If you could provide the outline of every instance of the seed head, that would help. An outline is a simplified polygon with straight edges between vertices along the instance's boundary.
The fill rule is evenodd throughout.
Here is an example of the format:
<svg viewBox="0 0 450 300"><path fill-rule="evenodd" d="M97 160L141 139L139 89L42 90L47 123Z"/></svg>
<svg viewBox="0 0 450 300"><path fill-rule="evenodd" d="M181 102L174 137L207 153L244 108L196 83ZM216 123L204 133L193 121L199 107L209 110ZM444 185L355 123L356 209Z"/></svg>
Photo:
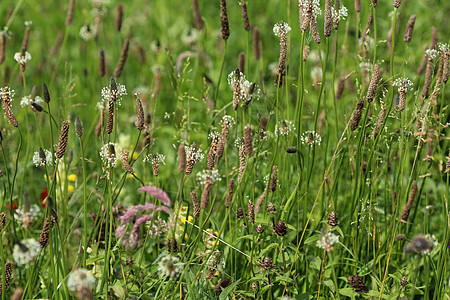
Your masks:
<svg viewBox="0 0 450 300"><path fill-rule="evenodd" d="M329 215L327 224L332 227L336 227L338 224L338 219L337 215L334 211L329 214Z"/></svg>
<svg viewBox="0 0 450 300"><path fill-rule="evenodd" d="M416 15L412 15L409 20L406 27L404 35L404 38L403 38L406 43L409 43L411 40L414 28L416 17Z"/></svg>
<svg viewBox="0 0 450 300"><path fill-rule="evenodd" d="M119 2L116 7L116 12L115 27L118 32L120 32L122 27L123 19L123 3Z"/></svg>
<svg viewBox="0 0 450 300"><path fill-rule="evenodd" d="M375 94L380 78L380 73L378 64L375 64L372 76L367 93L366 97L366 101L371 102L374 100Z"/></svg>
<svg viewBox="0 0 450 300"><path fill-rule="evenodd" d="M350 276L346 279L348 280L348 284L352 287L354 291L360 293L367 292L368 290L368 289L365 285L363 279L357 275L352 275L354 276Z"/></svg>
<svg viewBox="0 0 450 300"><path fill-rule="evenodd" d="M229 37L230 33L229 26L228 17L227 13L226 0L220 0L220 4L221 12L220 10L221 26L221 31L222 39L227 40Z"/></svg>
<svg viewBox="0 0 450 300"><path fill-rule="evenodd" d="M200 215L200 205L196 194L195 191L191 191L190 195L193 202L193 218L197 221Z"/></svg>
<svg viewBox="0 0 450 300"><path fill-rule="evenodd" d="M204 24L201 15L200 10L198 4L198 0L193 0L193 10L194 18L197 30L202 30L204 26Z"/></svg>
<svg viewBox="0 0 450 300"><path fill-rule="evenodd" d="M225 207L227 207L228 208L231 204L233 196L234 190L234 178L231 178L228 184L227 193L227 195L225 201Z"/></svg>
<svg viewBox="0 0 450 300"><path fill-rule="evenodd" d="M119 78L121 75L123 71L126 60L127 59L130 42L130 40L128 39L126 39L123 46L120 58L116 67L116 68L113 73L115 78Z"/></svg>
<svg viewBox="0 0 450 300"><path fill-rule="evenodd" d="M287 227L285 223L281 220L279 220L277 224L273 227L274 232L280 237L282 237L287 234Z"/></svg>
<svg viewBox="0 0 450 300"><path fill-rule="evenodd" d="M261 57L261 45L260 36L260 32L259 28L255 26L253 29L253 51L255 59L259 60Z"/></svg>
<svg viewBox="0 0 450 300"><path fill-rule="evenodd" d="M79 117L76 117L75 122L75 128L76 134L79 138L80 137L83 135L83 128L81 120L80 121Z"/></svg>
<svg viewBox="0 0 450 300"><path fill-rule="evenodd" d="M397 9L400 7L401 3L402 0L394 0L393 3L394 8L398 8Z"/></svg>
<svg viewBox="0 0 450 300"><path fill-rule="evenodd" d="M57 147L55 154L57 158L62 158L64 155L66 151L68 138L69 129L70 125L69 121L65 120L67 121L63 121L60 132L59 139Z"/></svg>
<svg viewBox="0 0 450 300"><path fill-rule="evenodd" d="M184 145L180 145L178 148L178 169L180 172L184 172L186 168L186 154L185 147Z"/></svg>
<svg viewBox="0 0 450 300"><path fill-rule="evenodd" d="M406 222L411 208L412 208L413 202L417 193L418 189L417 181L413 181L412 188L407 204L405 208L402 213L401 218L402 221Z"/></svg>
<svg viewBox="0 0 450 300"><path fill-rule="evenodd" d="M250 25L248 15L246 2L244 0L241 4L241 10L243 21L243 26L244 28L247 32L250 31Z"/></svg>

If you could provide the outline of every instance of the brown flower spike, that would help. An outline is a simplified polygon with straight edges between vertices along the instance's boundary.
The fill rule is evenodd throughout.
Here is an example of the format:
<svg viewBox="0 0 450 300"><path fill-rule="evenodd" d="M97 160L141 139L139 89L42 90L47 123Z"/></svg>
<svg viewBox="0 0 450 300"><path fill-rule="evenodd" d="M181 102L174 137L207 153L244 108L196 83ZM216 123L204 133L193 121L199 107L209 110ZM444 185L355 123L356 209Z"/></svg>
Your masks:
<svg viewBox="0 0 450 300"><path fill-rule="evenodd" d="M69 129L70 125L69 121L65 120L66 121L63 121L60 132L59 139L56 151L55 153L57 158L59 159L63 157L66 151L68 138Z"/></svg>

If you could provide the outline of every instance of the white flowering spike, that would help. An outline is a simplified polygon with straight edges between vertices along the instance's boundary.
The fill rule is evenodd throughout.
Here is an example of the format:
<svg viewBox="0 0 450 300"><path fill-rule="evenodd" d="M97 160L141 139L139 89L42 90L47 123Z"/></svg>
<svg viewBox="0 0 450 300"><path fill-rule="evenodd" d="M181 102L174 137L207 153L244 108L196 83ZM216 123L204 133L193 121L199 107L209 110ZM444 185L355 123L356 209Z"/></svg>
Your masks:
<svg viewBox="0 0 450 300"><path fill-rule="evenodd" d="M197 173L197 180L199 184L203 184L203 185L208 181L216 182L217 181L221 181L221 178L219 172L218 174L218 170L204 170Z"/></svg>
<svg viewBox="0 0 450 300"><path fill-rule="evenodd" d="M39 218L41 216L41 212L40 208L36 204L32 204L29 208L29 209L20 208L15 211L14 216L14 217L17 221L17 222L21 223L22 227L26 229L32 224L34 220Z"/></svg>
<svg viewBox="0 0 450 300"><path fill-rule="evenodd" d="M317 145L320 146L321 140L321 136L317 133L314 131L307 131L303 133L302 134L300 138L300 139L303 145L307 145L311 147L313 147L313 145Z"/></svg>
<svg viewBox="0 0 450 300"><path fill-rule="evenodd" d="M244 138L242 137L238 137L234 142L235 147L240 148L238 147L244 146Z"/></svg>
<svg viewBox="0 0 450 300"><path fill-rule="evenodd" d="M40 244L33 238L29 238L31 239L26 239L19 242L14 245L13 252L13 257L18 266L26 266L35 260L39 253L41 249L41 248Z"/></svg>
<svg viewBox="0 0 450 300"><path fill-rule="evenodd" d="M88 24L86 24L80 28L79 34L81 38L85 41L88 41L92 39L95 35L95 34L92 27Z"/></svg>
<svg viewBox="0 0 450 300"><path fill-rule="evenodd" d="M229 127L231 127L235 125L235 121L234 118L228 115L224 115L222 119L222 123L224 123Z"/></svg>
<svg viewBox="0 0 450 300"><path fill-rule="evenodd" d="M44 101L40 96L36 96L33 101L30 96L25 96L21 98L20 105L22 108L30 105L33 103L41 104L45 102Z"/></svg>
<svg viewBox="0 0 450 300"><path fill-rule="evenodd" d="M273 28L273 33L274 31L275 36L280 37L283 33L284 35L287 34L290 30L291 32L291 28L286 22L282 21L279 21L281 22L276 23Z"/></svg>
<svg viewBox="0 0 450 300"><path fill-rule="evenodd" d="M26 61L30 61L32 57L28 51L24 51L26 52L23 55L21 52L17 52L14 54L14 58L19 64L24 65L28 62Z"/></svg>
<svg viewBox="0 0 450 300"><path fill-rule="evenodd" d="M437 43L437 47L440 51L445 52L450 50L450 48L449 44L445 43Z"/></svg>
<svg viewBox="0 0 450 300"><path fill-rule="evenodd" d="M203 160L204 156L202 150L195 145L193 143L193 145L185 147L186 155L188 160L190 159L196 162L200 162Z"/></svg>
<svg viewBox="0 0 450 300"><path fill-rule="evenodd" d="M333 7L331 8L332 16L333 20L337 20L338 22L342 19L343 20L345 20L348 15L348 10L345 6L341 5L338 11Z"/></svg>
<svg viewBox="0 0 450 300"><path fill-rule="evenodd" d="M107 166L109 166L114 167L121 157L121 154L123 151L121 147L118 144L109 142L102 146L100 153L99 153L103 163Z"/></svg>
<svg viewBox="0 0 450 300"><path fill-rule="evenodd" d="M111 95L111 91L111 90L109 86L103 87L101 91L102 101L103 103L100 105L105 105L111 98L111 96L114 96L116 105L119 106L121 105L121 101L123 96L127 95L127 91L125 85L121 84L117 84L117 90L112 91L115 94Z"/></svg>
<svg viewBox="0 0 450 300"><path fill-rule="evenodd" d="M231 72L228 76L228 82L233 89L236 85L240 88L237 92L239 100L242 101L242 106L247 106L253 99L258 100L260 96L260 90L255 83L248 81L245 77L244 73L240 72L239 69ZM238 70L239 74L234 73Z"/></svg>
<svg viewBox="0 0 450 300"><path fill-rule="evenodd" d="M401 89L412 91L414 89L412 88L413 84L412 81L407 78L399 78L395 80L393 85L399 87L399 91Z"/></svg>
<svg viewBox="0 0 450 300"><path fill-rule="evenodd" d="M282 135L287 136L292 132L296 130L295 126L293 121L285 120L283 120L279 122L281 123L275 126L275 136L278 137L278 135Z"/></svg>
<svg viewBox="0 0 450 300"><path fill-rule="evenodd" d="M12 102L15 95L15 91L11 89L10 88L9 86L5 86L5 87L0 88L0 98L7 97L11 98L10 99Z"/></svg>
<svg viewBox="0 0 450 300"><path fill-rule="evenodd" d="M163 163L161 164L165 165L165 156L161 154L157 153L153 154L150 154L146 155L143 161L146 162L153 164L151 165L158 163Z"/></svg>
<svg viewBox="0 0 450 300"><path fill-rule="evenodd" d="M433 49L427 49L425 52L425 53L429 58L434 59L436 58L437 54L437 50Z"/></svg>
<svg viewBox="0 0 450 300"><path fill-rule="evenodd" d="M313 16L316 17L321 14L320 1L318 0L299 0L299 8L301 9L302 13L303 16L307 16L307 10L309 10L311 11Z"/></svg>
<svg viewBox="0 0 450 300"><path fill-rule="evenodd" d="M32 160L36 167L41 167L45 166L46 163L51 163L52 159L52 155L50 151L46 149L44 149L45 158L45 162L42 158L39 153L39 151L35 151L33 156Z"/></svg>

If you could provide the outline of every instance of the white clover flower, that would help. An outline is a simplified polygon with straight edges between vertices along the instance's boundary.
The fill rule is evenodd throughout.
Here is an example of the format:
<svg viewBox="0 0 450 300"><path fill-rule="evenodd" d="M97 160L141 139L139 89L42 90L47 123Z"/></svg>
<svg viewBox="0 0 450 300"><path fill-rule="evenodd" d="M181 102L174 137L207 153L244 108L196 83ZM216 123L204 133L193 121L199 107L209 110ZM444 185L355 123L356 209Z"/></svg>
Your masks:
<svg viewBox="0 0 450 300"><path fill-rule="evenodd" d="M11 102L13 99L15 95L15 90L10 89L10 87L9 86L5 86L0 88L0 98L7 97L9 97Z"/></svg>
<svg viewBox="0 0 450 300"><path fill-rule="evenodd" d="M28 51L25 51L25 55L24 53L23 56L21 52L18 52L14 54L14 58L18 63L22 65L26 64L27 61L31 60L32 57Z"/></svg>
<svg viewBox="0 0 450 300"><path fill-rule="evenodd" d="M41 250L41 245L33 238L29 238L31 239L25 239L14 245L13 252L13 257L18 266L23 266L27 267L29 263L33 262L36 258Z"/></svg>
<svg viewBox="0 0 450 300"><path fill-rule="evenodd" d="M222 119L222 122L226 124L229 127L231 127L235 125L235 121L234 118L228 115L224 115Z"/></svg>
<svg viewBox="0 0 450 300"><path fill-rule="evenodd" d="M94 37L95 33L94 32L89 24L86 24L80 28L79 34L81 38L85 41L89 41L90 40Z"/></svg>
<svg viewBox="0 0 450 300"><path fill-rule="evenodd" d="M152 164L163 163L161 164L165 165L165 156L161 154L157 153L153 154L147 154L143 160L144 162L148 162Z"/></svg>
<svg viewBox="0 0 450 300"><path fill-rule="evenodd" d="M323 230L322 231L321 236L319 240L317 242L316 246L323 249L327 252L329 252L333 250L333 246L332 245L339 242L339 236L338 236L334 234L330 231L326 232Z"/></svg>
<svg viewBox="0 0 450 300"><path fill-rule="evenodd" d="M404 77L400 78L399 78L394 81L393 85L399 87L399 92L401 88L402 89L406 91L408 90L411 91L414 89L412 88L413 84L412 81L407 78L402 78Z"/></svg>
<svg viewBox="0 0 450 300"><path fill-rule="evenodd" d="M340 19L345 20L348 15L348 10L345 6L341 5L338 11L333 7L331 8L332 18L335 20L339 21L342 20Z"/></svg>
<svg viewBox="0 0 450 300"><path fill-rule="evenodd" d="M313 147L313 145L317 145L320 146L321 140L321 136L317 133L314 131L307 131L303 133L302 134L300 138L300 139L303 145L305 145L305 144L311 147Z"/></svg>
<svg viewBox="0 0 450 300"><path fill-rule="evenodd" d="M274 132L276 137L278 137L278 135L282 135L287 136L292 132L296 130L295 126L293 121L286 120L282 120L281 122L280 120L280 125L277 124L275 127L275 131Z"/></svg>
<svg viewBox="0 0 450 300"><path fill-rule="evenodd" d="M185 149L188 162L190 160L192 160L196 162L200 162L203 160L204 156L204 155L201 149L197 147L197 146L194 142L194 144L190 146L186 146Z"/></svg>
<svg viewBox="0 0 450 300"><path fill-rule="evenodd" d="M121 158L121 154L123 151L121 147L118 144L110 142L102 146L100 153L99 153L103 163L107 166L109 166L114 167L120 159Z"/></svg>
<svg viewBox="0 0 450 300"><path fill-rule="evenodd" d="M14 218L20 223L21 223L22 227L26 229L27 228L31 225L34 220L39 218L41 216L41 212L40 207L35 204L30 205L30 206L28 210L23 209L25 208L20 208L16 210L14 214Z"/></svg>
<svg viewBox="0 0 450 300"><path fill-rule="evenodd" d="M311 10L313 15L313 16L318 17L316 16L321 15L320 1L318 0L299 0L299 8L302 10L302 14L303 16L307 16L307 10Z"/></svg>
<svg viewBox="0 0 450 300"><path fill-rule="evenodd" d="M238 90L239 100L243 102L243 106L247 106L253 99L258 100L260 96L260 90L256 84L251 82L246 79L244 73L239 71L239 76L235 76L236 70L231 72L228 76L228 82L233 89L238 80L239 92Z"/></svg>
<svg viewBox="0 0 450 300"><path fill-rule="evenodd" d="M219 173L217 169L213 169L215 170L203 170L197 173L197 182L204 185L207 181L218 182L216 181L221 181L221 178Z"/></svg>
<svg viewBox="0 0 450 300"><path fill-rule="evenodd" d="M169 280L173 280L177 279L181 272L182 268L182 263L180 263L180 259L177 257L166 252L161 258L158 264L158 269L160 277L165 277L169 279Z"/></svg>
<svg viewBox="0 0 450 300"><path fill-rule="evenodd" d="M274 31L275 36L280 37L283 33L284 35L287 34L290 30L291 32L291 28L286 22L282 21L279 21L281 22L276 23L273 28L273 33Z"/></svg>
<svg viewBox="0 0 450 300"><path fill-rule="evenodd" d="M77 294L83 295L87 292L91 292L95 287L96 280L94 276L89 271L85 269L80 268L71 272L67 280L67 286L70 292Z"/></svg>
<svg viewBox="0 0 450 300"><path fill-rule="evenodd" d="M116 99L115 102L116 105L119 106L121 105L121 101L123 96L127 95L127 91L125 85L121 84L117 84L117 90L111 90L109 86L103 87L101 91L102 100L104 103L108 103L112 96ZM113 93L112 95L110 94Z"/></svg>
<svg viewBox="0 0 450 300"><path fill-rule="evenodd" d="M35 151L33 156L32 160L36 167L41 167L45 166L46 163L51 163L52 161L52 155L50 151L46 149L43 149L43 150L45 154L45 161L42 159L39 153L39 151Z"/></svg>
<svg viewBox="0 0 450 300"><path fill-rule="evenodd" d="M44 103L44 100L39 96L35 96L34 100L29 96L24 96L20 102L20 105L22 108L30 105L33 103L35 103L39 104Z"/></svg>
<svg viewBox="0 0 450 300"><path fill-rule="evenodd" d="M427 49L425 52L426 55L430 58L435 59L437 55L437 50L433 49Z"/></svg>

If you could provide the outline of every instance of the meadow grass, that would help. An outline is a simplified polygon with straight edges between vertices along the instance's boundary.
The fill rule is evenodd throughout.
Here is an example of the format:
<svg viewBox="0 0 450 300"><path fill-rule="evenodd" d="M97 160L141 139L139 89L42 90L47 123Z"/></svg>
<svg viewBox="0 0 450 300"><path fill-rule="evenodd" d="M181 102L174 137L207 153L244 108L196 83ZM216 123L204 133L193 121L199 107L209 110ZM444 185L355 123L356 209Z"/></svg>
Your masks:
<svg viewBox="0 0 450 300"><path fill-rule="evenodd" d="M177 1L45 1L2 1L0 43L0 94L5 117L0 119L0 163L1 299L450 299L449 232L449 97L446 88L449 72L450 2L437 0L327 1Z"/></svg>

